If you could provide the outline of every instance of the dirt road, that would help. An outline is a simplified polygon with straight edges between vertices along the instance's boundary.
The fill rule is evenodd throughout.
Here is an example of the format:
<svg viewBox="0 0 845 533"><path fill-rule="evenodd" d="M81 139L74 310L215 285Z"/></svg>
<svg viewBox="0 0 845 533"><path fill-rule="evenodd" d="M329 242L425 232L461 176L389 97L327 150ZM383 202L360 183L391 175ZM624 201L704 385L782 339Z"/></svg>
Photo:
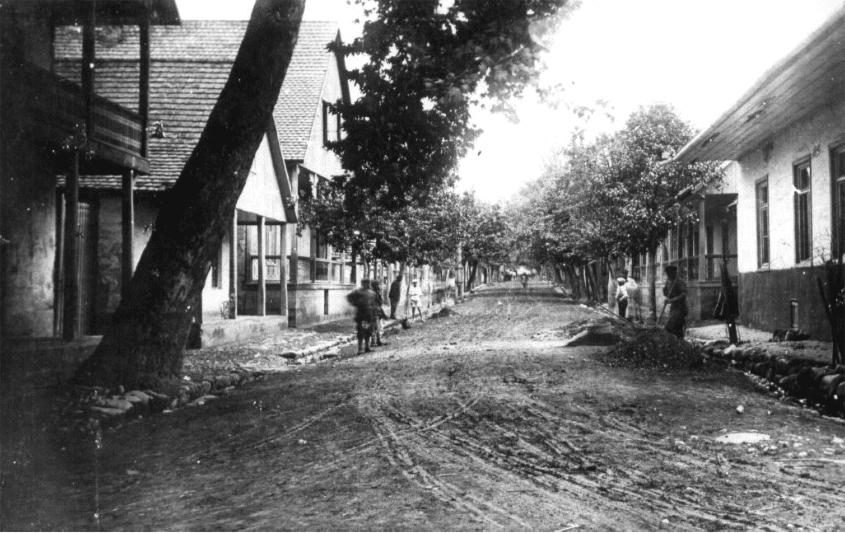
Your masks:
<svg viewBox="0 0 845 533"><path fill-rule="evenodd" d="M742 375L717 368L659 374L605 367L595 357L604 347L562 348L561 330L569 323L586 318L591 311L565 303L546 285L534 284L526 292L517 282L478 293L448 318L434 319L388 338L389 345L363 357L344 357L278 374L210 404L142 420L103 435L99 451L93 442L69 443L30 474L32 487L4 501L4 529L27 528L201 530L838 530L845 526L845 426L758 393ZM733 431L757 431L771 438L758 444L719 444L714 438Z"/></svg>

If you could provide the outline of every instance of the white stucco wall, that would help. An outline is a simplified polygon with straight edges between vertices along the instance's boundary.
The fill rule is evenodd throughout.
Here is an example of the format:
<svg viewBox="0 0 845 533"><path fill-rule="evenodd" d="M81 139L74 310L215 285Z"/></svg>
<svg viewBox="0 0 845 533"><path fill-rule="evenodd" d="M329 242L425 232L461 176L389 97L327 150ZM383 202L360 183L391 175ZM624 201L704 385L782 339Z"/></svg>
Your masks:
<svg viewBox="0 0 845 533"><path fill-rule="evenodd" d="M278 179L286 179L286 175L277 178L268 143L268 139L265 134L255 154L248 179L236 205L237 209L266 217L278 221L286 221L281 191L279 185Z"/></svg>
<svg viewBox="0 0 845 533"><path fill-rule="evenodd" d="M738 187L738 262L740 272L757 272L757 234L755 184L768 175L769 195L770 257L769 269L776 270L809 265L809 261L795 265L795 250L793 164L810 155L813 263L818 263L818 254L829 251L831 224L831 171L830 152L831 148L845 141L845 99L808 119L800 122L777 134L773 139L773 146L768 161L764 160L762 148L748 153L739 160L740 176Z"/></svg>

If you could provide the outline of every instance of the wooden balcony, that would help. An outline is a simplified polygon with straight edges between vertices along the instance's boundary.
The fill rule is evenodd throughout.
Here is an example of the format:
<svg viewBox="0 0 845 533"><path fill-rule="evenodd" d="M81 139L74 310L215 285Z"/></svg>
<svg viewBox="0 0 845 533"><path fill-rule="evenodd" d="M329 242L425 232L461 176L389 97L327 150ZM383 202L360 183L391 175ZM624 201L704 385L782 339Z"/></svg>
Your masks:
<svg viewBox="0 0 845 533"><path fill-rule="evenodd" d="M11 65L3 64L3 93L4 121L15 123L30 135L57 149L61 148L67 139L86 125L86 100L84 91L79 85L59 77L48 71L30 64ZM100 96L94 96L92 123L86 150L93 155L88 162L92 171L118 171L129 168L142 173L149 173L149 164L142 154L142 121L140 115Z"/></svg>

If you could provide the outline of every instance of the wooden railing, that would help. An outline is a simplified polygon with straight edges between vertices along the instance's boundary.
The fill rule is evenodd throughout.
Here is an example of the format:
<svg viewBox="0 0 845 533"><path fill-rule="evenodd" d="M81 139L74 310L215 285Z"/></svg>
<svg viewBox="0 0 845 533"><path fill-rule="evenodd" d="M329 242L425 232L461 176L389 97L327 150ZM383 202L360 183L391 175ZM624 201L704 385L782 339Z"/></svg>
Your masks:
<svg viewBox="0 0 845 533"><path fill-rule="evenodd" d="M3 88L4 96L12 106L10 110L19 119L47 140L59 144L74 132L75 128L86 125L85 93L80 86L34 65L24 63L12 66L3 64ZM141 158L142 132L140 115L105 98L95 95L94 102L91 140L102 143L129 153Z"/></svg>

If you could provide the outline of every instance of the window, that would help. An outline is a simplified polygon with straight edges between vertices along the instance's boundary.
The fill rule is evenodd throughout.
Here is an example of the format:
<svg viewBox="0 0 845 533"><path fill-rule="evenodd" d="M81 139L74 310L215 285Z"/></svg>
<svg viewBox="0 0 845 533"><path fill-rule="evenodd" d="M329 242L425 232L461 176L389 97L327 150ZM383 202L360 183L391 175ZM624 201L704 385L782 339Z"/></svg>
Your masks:
<svg viewBox="0 0 845 533"><path fill-rule="evenodd" d="M794 165L795 227L796 263L810 259L812 251L811 220L811 172L809 159Z"/></svg>
<svg viewBox="0 0 845 533"><path fill-rule="evenodd" d="M282 264L281 247L281 232L285 229L281 224L265 225L265 282L279 282L281 277ZM253 282L257 282L259 278L258 247L258 225L247 226L248 258L250 267L249 272L249 281Z"/></svg>
<svg viewBox="0 0 845 533"><path fill-rule="evenodd" d="M768 189L768 176L756 184L757 229L758 267L767 266L769 263L769 212Z"/></svg>
<svg viewBox="0 0 845 533"><path fill-rule="evenodd" d="M322 113L323 127L323 140L324 146L330 142L336 142L340 140L340 134L341 128L340 115L331 110L329 102L323 101Z"/></svg>
<svg viewBox="0 0 845 533"><path fill-rule="evenodd" d="M320 281L329 281L331 262L329 256L328 245L325 236L315 233L314 242L315 274L315 280Z"/></svg>
<svg viewBox="0 0 845 533"><path fill-rule="evenodd" d="M832 180L833 216L832 233L835 239L833 246L833 250L838 250L840 255L845 254L845 145L841 145L833 149L831 154L832 170Z"/></svg>

